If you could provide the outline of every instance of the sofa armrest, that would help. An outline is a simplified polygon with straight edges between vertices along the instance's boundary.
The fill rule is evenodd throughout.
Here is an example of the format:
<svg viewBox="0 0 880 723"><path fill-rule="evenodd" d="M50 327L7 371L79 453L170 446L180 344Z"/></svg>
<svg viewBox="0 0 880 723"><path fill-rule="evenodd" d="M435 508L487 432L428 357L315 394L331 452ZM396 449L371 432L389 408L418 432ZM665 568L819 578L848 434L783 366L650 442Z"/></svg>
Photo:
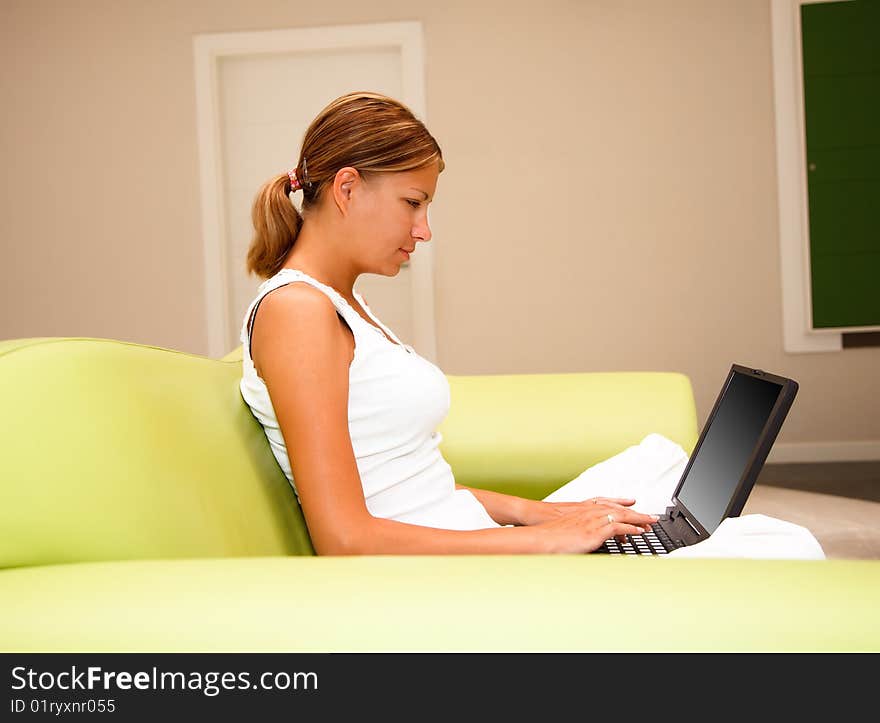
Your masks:
<svg viewBox="0 0 880 723"><path fill-rule="evenodd" d="M690 381L685 375L669 372L564 373L560 374L449 376L452 409L440 429L442 436L441 449L459 484L540 499L578 475L585 469L640 442L649 433L659 433L681 445L689 455L698 437L696 410Z"/></svg>
<svg viewBox="0 0 880 723"><path fill-rule="evenodd" d="M243 349L241 345L239 345L229 352L218 359L224 362L237 363L241 364L243 357Z"/></svg>

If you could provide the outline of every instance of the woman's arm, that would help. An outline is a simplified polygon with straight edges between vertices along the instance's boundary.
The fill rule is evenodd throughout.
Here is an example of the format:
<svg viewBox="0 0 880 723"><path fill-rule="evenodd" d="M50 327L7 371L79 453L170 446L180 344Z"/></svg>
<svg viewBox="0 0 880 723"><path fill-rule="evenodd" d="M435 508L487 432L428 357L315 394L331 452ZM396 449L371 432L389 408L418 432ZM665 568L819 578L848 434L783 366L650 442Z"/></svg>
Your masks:
<svg viewBox="0 0 880 723"><path fill-rule="evenodd" d="M583 509L587 505L601 504L605 507L625 508L635 504L635 499L597 497L581 502L547 502L520 497L477 488L472 488L456 484L457 489L469 490L484 507L491 518L501 525L535 525L554 520L560 516L573 513Z"/></svg>
<svg viewBox="0 0 880 723"><path fill-rule="evenodd" d="M460 554L584 552L598 548L607 538L617 534L639 534L651 518L628 510L613 510L597 505L537 525L468 531L442 530L373 517L367 508L348 429L349 366L352 359L353 339L327 296L304 283L293 283L267 295L259 308L259 323L254 322L254 362L268 389L286 445L304 516L317 554Z"/></svg>
<svg viewBox="0 0 880 723"><path fill-rule="evenodd" d="M553 518L550 504L543 502L477 488L472 488L456 484L456 489L467 490L479 501L493 520L501 525L513 525L517 526L538 524Z"/></svg>

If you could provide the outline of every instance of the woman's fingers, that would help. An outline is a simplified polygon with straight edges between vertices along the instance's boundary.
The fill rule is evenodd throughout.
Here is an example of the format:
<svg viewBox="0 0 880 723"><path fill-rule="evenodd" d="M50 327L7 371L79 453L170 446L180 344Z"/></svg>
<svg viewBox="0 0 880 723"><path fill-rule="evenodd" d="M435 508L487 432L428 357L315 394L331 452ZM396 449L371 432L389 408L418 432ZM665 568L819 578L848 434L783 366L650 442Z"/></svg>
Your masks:
<svg viewBox="0 0 880 723"><path fill-rule="evenodd" d="M610 511L631 510L635 500L631 498L617 498L598 497L591 498L582 502L570 503L563 502L559 503L551 503L558 514L564 514L588 512L599 510L605 512Z"/></svg>
<svg viewBox="0 0 880 723"><path fill-rule="evenodd" d="M627 542L626 535L642 535L650 529L650 524L658 519L655 515L644 515L622 507L622 512L616 515L612 512L605 515L607 521L603 527L602 532L606 535L605 540L613 537L621 544Z"/></svg>
<svg viewBox="0 0 880 723"><path fill-rule="evenodd" d="M606 520L608 525L617 522L622 522L641 527L648 527L659 518L655 515L643 514L627 508L620 508L604 507L591 514L591 517L598 515Z"/></svg>
<svg viewBox="0 0 880 723"><path fill-rule="evenodd" d="M625 523L615 523L612 530L612 534L608 534L608 538L614 536L618 542L623 543L627 542L625 535L640 535L644 533L644 529L638 526Z"/></svg>
<svg viewBox="0 0 880 723"><path fill-rule="evenodd" d="M599 504L583 506L577 514L566 514L540 524L561 536L559 549L584 552L597 549L608 539L616 537L623 542L626 535L642 535L658 517L640 513L626 507Z"/></svg>
<svg viewBox="0 0 880 723"><path fill-rule="evenodd" d="M634 505L636 500L633 498L617 498L597 497L590 500L594 503L599 504L609 504L621 506L630 506Z"/></svg>

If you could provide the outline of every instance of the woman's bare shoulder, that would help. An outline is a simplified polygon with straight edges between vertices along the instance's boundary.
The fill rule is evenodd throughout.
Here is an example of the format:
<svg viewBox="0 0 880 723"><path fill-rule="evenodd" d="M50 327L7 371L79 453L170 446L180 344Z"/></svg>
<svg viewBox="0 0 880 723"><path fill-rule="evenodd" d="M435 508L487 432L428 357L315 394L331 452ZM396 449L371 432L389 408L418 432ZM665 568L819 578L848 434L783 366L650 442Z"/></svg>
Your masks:
<svg viewBox="0 0 880 723"><path fill-rule="evenodd" d="M306 281L293 281L270 291L263 299L260 308L270 305L280 309L311 309L316 310L323 309L335 312L335 307L329 296Z"/></svg>
<svg viewBox="0 0 880 723"><path fill-rule="evenodd" d="M254 362L259 373L261 361L265 363L270 356L293 354L302 360L302 348L309 348L311 353L307 356L316 359L328 354L334 355L349 354L345 327L332 301L325 293L305 282L293 282L268 293L260 304L259 312L253 323L253 348Z"/></svg>

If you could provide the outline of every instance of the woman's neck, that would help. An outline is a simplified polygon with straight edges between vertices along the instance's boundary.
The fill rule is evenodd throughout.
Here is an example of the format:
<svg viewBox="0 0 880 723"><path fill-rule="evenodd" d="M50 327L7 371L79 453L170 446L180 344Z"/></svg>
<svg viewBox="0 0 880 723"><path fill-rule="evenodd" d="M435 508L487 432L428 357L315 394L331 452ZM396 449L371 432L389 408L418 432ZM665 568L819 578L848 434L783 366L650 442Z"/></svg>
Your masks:
<svg viewBox="0 0 880 723"><path fill-rule="evenodd" d="M334 289L349 301L353 300L353 287L360 273L346 257L344 250L345 246L328 234L322 233L315 225L304 224L292 249L285 260L283 267L299 270L320 282Z"/></svg>

